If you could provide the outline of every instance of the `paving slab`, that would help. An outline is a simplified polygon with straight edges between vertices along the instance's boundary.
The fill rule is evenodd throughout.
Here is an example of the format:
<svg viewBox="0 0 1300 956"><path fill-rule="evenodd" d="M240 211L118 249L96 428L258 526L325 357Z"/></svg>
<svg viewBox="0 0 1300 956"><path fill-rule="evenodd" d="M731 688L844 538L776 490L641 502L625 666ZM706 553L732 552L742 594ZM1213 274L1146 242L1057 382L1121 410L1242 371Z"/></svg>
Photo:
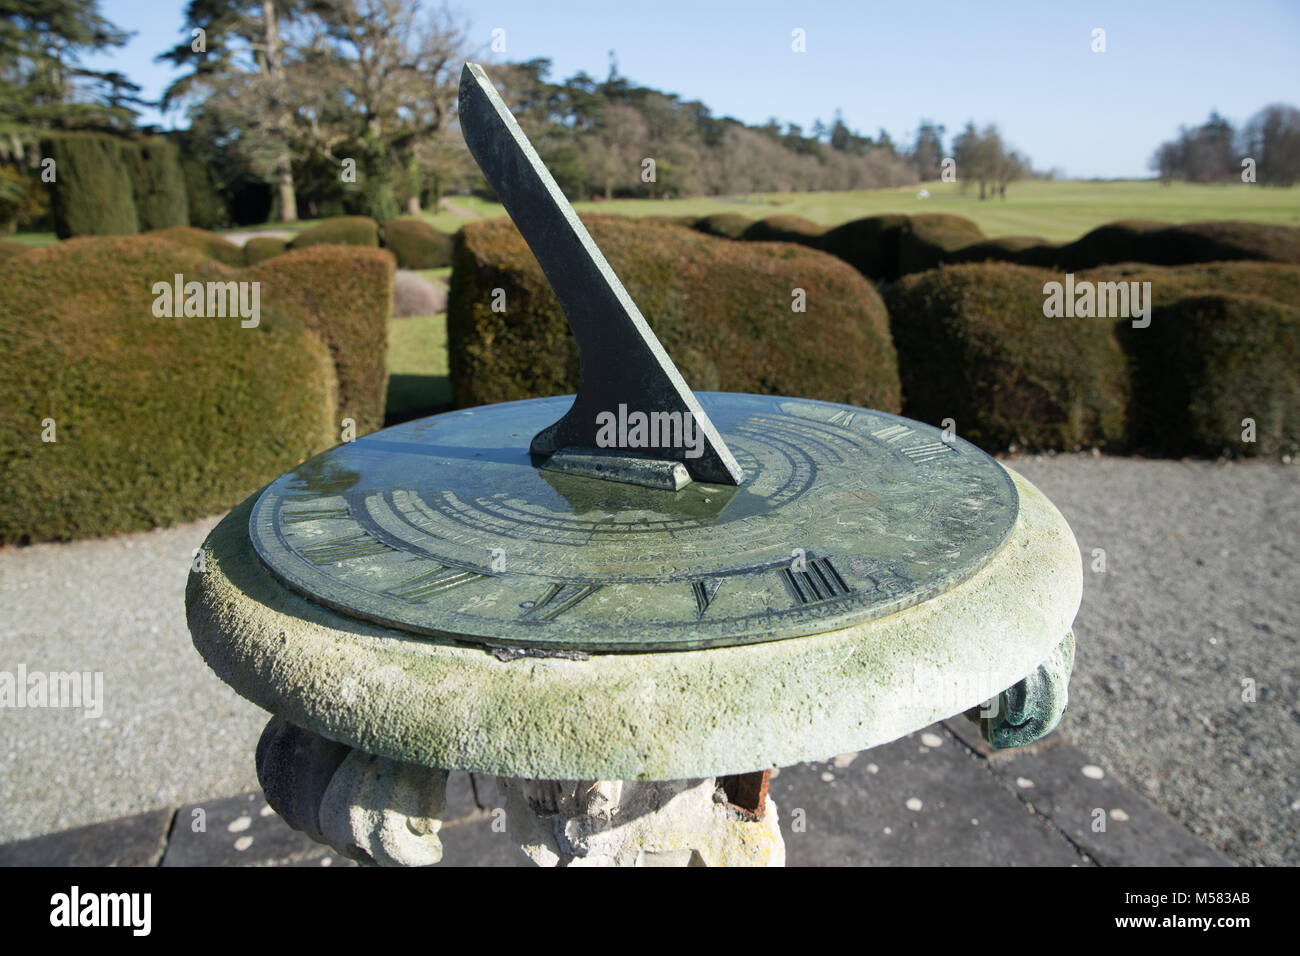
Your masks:
<svg viewBox="0 0 1300 956"><path fill-rule="evenodd" d="M1091 863L1064 836L1022 803L940 723L873 750L782 769L771 782L771 795L778 806L789 866L1071 866Z"/></svg>
<svg viewBox="0 0 1300 956"><path fill-rule="evenodd" d="M270 807L260 792L250 793L180 807L161 865L165 867L202 866L351 865L350 861L288 826ZM327 857L332 858L328 865L320 862Z"/></svg>
<svg viewBox="0 0 1300 956"><path fill-rule="evenodd" d="M163 808L158 810L0 845L0 867L57 866L118 867L151 867L159 864L166 849L169 831L174 815L174 808Z"/></svg>

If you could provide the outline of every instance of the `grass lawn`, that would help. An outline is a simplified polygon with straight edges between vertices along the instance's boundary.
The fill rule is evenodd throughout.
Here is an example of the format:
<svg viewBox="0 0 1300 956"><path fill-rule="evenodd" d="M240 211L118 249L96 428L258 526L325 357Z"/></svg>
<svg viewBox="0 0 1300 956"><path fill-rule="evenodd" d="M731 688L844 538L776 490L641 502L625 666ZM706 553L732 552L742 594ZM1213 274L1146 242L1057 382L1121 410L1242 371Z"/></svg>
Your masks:
<svg viewBox="0 0 1300 956"><path fill-rule="evenodd" d="M925 183L930 199L917 199L918 187L848 192L823 192L660 200L619 199L607 202L579 202L574 205L578 211L627 215L701 216L717 212L734 212L756 219L774 215L795 215L829 226L867 216L889 213L947 212L962 215L976 222L990 236L1024 235L1069 242L1102 224L1124 219L1152 219L1173 222L1232 219L1300 226L1300 187L1276 189L1254 184L1202 185L1180 183L1164 186L1154 181L1085 182L1077 181L1029 181L1011 185L1006 199L979 200L974 189L963 194L958 183ZM505 215L503 207L477 198L456 196L447 201L453 207L485 217ZM441 213L424 217L438 228L451 232L470 217Z"/></svg>
<svg viewBox="0 0 1300 956"><path fill-rule="evenodd" d="M390 319L388 361L389 379L385 420L390 424L433 413L450 405L452 398L448 374L447 332L445 313L431 316ZM426 270L433 273L445 270Z"/></svg>

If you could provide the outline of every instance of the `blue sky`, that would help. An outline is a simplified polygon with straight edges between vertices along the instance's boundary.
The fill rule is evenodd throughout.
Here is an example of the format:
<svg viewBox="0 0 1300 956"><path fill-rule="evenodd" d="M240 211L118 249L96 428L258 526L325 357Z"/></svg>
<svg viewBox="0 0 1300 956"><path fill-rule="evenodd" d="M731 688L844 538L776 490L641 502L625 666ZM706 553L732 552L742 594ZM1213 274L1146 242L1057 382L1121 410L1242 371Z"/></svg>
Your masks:
<svg viewBox="0 0 1300 956"><path fill-rule="evenodd" d="M1280 101L1300 105L1300 4L1294 0L1072 2L1068 0L952 2L892 2L651 0L478 0L449 5L466 23L486 62L551 57L555 80L582 70L603 78L613 49L622 74L639 83L701 100L717 114L757 124L772 116L810 128L816 117L829 121L838 107L851 127L872 135L882 126L898 142L911 142L919 117L928 117L956 131L968 120L998 123L1006 140L1029 156L1039 170L1056 167L1075 177L1148 176L1147 162L1157 143L1175 134L1180 124L1201 123L1213 107L1239 125L1264 104ZM184 0L100 0L107 18L136 34L126 48L88 62L114 65L156 98L172 74L152 57L182 39ZM486 53L494 28L505 29L506 54ZM806 53L791 52L791 34L796 27L806 31ZM1091 52L1092 30L1106 30L1106 53ZM183 117L171 114L162 125L184 125Z"/></svg>

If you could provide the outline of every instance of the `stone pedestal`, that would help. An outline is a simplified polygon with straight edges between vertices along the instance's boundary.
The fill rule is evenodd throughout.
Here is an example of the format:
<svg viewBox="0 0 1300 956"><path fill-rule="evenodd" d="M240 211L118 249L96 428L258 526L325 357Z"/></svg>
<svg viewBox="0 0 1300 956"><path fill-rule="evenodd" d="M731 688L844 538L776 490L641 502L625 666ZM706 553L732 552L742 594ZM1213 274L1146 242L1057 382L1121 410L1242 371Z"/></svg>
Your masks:
<svg viewBox="0 0 1300 956"><path fill-rule="evenodd" d="M337 613L283 586L258 562L248 539L251 498L218 524L205 543L206 571L190 573L186 608L195 646L220 678L274 715L258 748L259 773L271 805L293 825L357 860L382 865L426 865L441 860L439 832L447 767L500 778L512 830L535 863L554 865L780 865L784 858L775 805L762 795L763 815L751 820L719 798L716 780L870 748L997 698L998 705L978 714L986 737L997 746L1019 746L1052 730L1061 714L1074 650L1070 629L1082 592L1082 567L1077 545L1063 517L1034 486L1011 471L1020 499L1020 514L1004 545L971 578L919 605L843 630L759 644L690 651L563 656L495 655L485 648L404 633Z"/></svg>

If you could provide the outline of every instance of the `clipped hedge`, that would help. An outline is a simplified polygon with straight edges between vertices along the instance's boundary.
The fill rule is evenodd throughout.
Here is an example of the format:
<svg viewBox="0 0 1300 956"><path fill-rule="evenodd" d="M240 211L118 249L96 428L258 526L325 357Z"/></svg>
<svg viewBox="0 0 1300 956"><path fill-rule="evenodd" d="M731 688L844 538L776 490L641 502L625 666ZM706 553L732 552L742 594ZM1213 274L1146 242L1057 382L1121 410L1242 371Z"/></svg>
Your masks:
<svg viewBox="0 0 1300 956"><path fill-rule="evenodd" d="M945 256L945 261L952 264L975 262L1010 262L1023 265L1050 267L1057 257L1059 246L1037 237L1010 236L987 239L969 244L948 252Z"/></svg>
<svg viewBox="0 0 1300 956"><path fill-rule="evenodd" d="M2 262L30 251L32 247L25 244L9 240L0 240L0 262Z"/></svg>
<svg viewBox="0 0 1300 956"><path fill-rule="evenodd" d="M901 234L908 217L900 214L889 214L858 219L826 231L821 237L817 247L843 260L869 279L877 281L893 281L898 278L899 250Z"/></svg>
<svg viewBox="0 0 1300 956"><path fill-rule="evenodd" d="M1147 220L1132 220L1107 224L1091 231L1076 241L1057 247L1043 264L1073 271L1090 269L1107 264L1139 262L1161 265L1179 265L1218 261L1237 261L1246 260L1300 264L1300 228L1286 226L1236 221L1199 222L1175 225Z"/></svg>
<svg viewBox="0 0 1300 956"><path fill-rule="evenodd" d="M228 215L224 198L218 190L207 165L203 161L183 156L181 160L181 169L184 179L188 206L189 224L195 227L210 230L226 224Z"/></svg>
<svg viewBox="0 0 1300 956"><path fill-rule="evenodd" d="M399 268L415 270L441 268L451 264L452 239L421 219L401 218L388 222L383 228L383 245L395 255Z"/></svg>
<svg viewBox="0 0 1300 956"><path fill-rule="evenodd" d="M821 237L826 231L826 227L801 217L791 216L772 216L755 222L745 230L741 237L746 241L775 241L792 242L816 248Z"/></svg>
<svg viewBox="0 0 1300 956"><path fill-rule="evenodd" d="M244 253L242 248L214 233L205 230L187 226L176 226L171 228L155 230L145 234L200 250L208 257L229 266L240 266L244 264Z"/></svg>
<svg viewBox="0 0 1300 956"><path fill-rule="evenodd" d="M732 239L740 239L754 221L747 217L733 213L717 213L704 216L693 221L692 228L707 235Z"/></svg>
<svg viewBox="0 0 1300 956"><path fill-rule="evenodd" d="M289 312L263 296L259 325L243 329L238 318L159 318L154 315L153 284L181 273L190 281L229 281L244 278L193 249L154 237L76 239L37 250L5 264L0 313L0 461L0 543L66 539L144 529L222 512L280 473L335 442L335 382L325 343ZM45 419L53 419L55 442L42 441Z"/></svg>
<svg viewBox="0 0 1300 956"><path fill-rule="evenodd" d="M379 226L375 220L367 216L336 216L316 224L300 232L288 245L293 249L300 249L323 244L337 244L370 247L379 247Z"/></svg>
<svg viewBox="0 0 1300 956"><path fill-rule="evenodd" d="M960 216L942 213L911 215L902 228L899 240L899 274L904 275L931 269L949 261L951 254L967 246L983 241L986 237L980 228L972 221Z"/></svg>
<svg viewBox="0 0 1300 956"><path fill-rule="evenodd" d="M1114 447L1124 442L1128 384L1126 362L1111 319L1050 319L1044 316L1044 283L1058 277L1049 272L1008 264L972 264L947 267L901 278L886 294L908 416L935 424L954 418L957 433L990 451L1016 446L1023 448L1072 450L1091 446Z"/></svg>
<svg viewBox="0 0 1300 956"><path fill-rule="evenodd" d="M616 217L583 217L596 242L692 388L806 396L896 411L900 402L897 365L883 302L872 286L853 270L829 255L792 245L727 242L670 225ZM510 220L498 219L466 224L456 238L447 322L451 382L456 402L462 406L571 392L577 388L579 367L576 347L561 308L530 251ZM792 289L806 290L806 313L792 312ZM492 312L493 289L505 289L505 312Z"/></svg>
<svg viewBox="0 0 1300 956"><path fill-rule="evenodd" d="M246 241L242 249L245 265L253 265L285 253L288 247L286 242L283 238L272 236L255 236Z"/></svg>
<svg viewBox="0 0 1300 956"><path fill-rule="evenodd" d="M184 174L182 170L176 145L159 137L151 137L125 144L123 154L131 174L134 201L139 229L143 231L186 226L190 224L188 199Z"/></svg>
<svg viewBox="0 0 1300 956"><path fill-rule="evenodd" d="M1124 332L1125 342L1134 358L1133 401L1130 412L1132 440L1137 447L1158 453L1218 456L1272 456L1300 453L1300 309L1259 296L1218 293L1183 297L1158 311L1149 328ZM1243 441L1243 419L1255 421L1255 441Z"/></svg>
<svg viewBox="0 0 1300 956"><path fill-rule="evenodd" d="M55 233L61 239L77 236L135 234L140 226L134 202L132 177L121 139L93 134L64 134L45 137L40 144L42 158L53 158L55 180L50 186L51 216Z"/></svg>
<svg viewBox="0 0 1300 956"><path fill-rule="evenodd" d="M358 436L383 427L387 382L388 323L392 309L395 262L387 251L325 245L302 250L293 250L246 269L246 278L262 282L262 300L277 302L299 317L327 343L337 371L338 392L336 430L344 417L354 419Z"/></svg>

